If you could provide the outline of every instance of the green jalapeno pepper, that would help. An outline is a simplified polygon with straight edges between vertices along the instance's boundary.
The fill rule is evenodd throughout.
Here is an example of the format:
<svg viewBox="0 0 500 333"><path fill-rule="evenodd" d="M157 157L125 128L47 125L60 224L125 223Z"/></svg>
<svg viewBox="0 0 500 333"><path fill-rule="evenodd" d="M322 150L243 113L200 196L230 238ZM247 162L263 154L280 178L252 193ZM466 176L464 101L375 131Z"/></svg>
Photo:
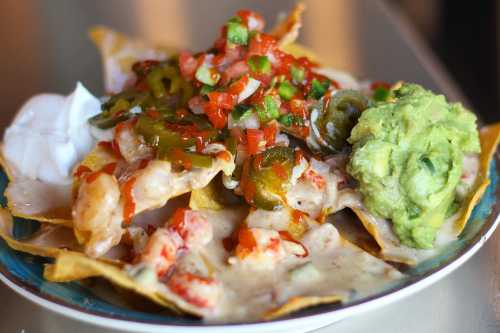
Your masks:
<svg viewBox="0 0 500 333"><path fill-rule="evenodd" d="M187 148L195 145L195 138L183 138L176 132L165 127L165 124L163 120L156 120L149 117L140 115L135 126L135 131L144 138L145 141L150 145L164 151L170 148Z"/></svg>
<svg viewBox="0 0 500 333"><path fill-rule="evenodd" d="M361 92L353 90L339 90L331 98L330 102L327 106L323 106L317 119L311 118L313 129L313 135L316 135L317 141L322 148L328 152L338 153L344 151L349 146L346 140L349 136L352 129L356 123L362 111L369 107L369 101Z"/></svg>
<svg viewBox="0 0 500 333"><path fill-rule="evenodd" d="M191 169L192 167L201 168L210 168L212 165L213 159L211 156L197 153L183 151L182 149L178 148L168 148L164 149L158 149L158 157L161 159L165 159L169 161L174 164L183 166L186 169Z"/></svg>
<svg viewBox="0 0 500 333"><path fill-rule="evenodd" d="M255 184L255 192L252 202L256 207L268 210L273 210L281 208L285 199L284 198L291 185L290 180L294 163L294 150L289 147L273 147L254 157L251 162L249 177L249 181Z"/></svg>

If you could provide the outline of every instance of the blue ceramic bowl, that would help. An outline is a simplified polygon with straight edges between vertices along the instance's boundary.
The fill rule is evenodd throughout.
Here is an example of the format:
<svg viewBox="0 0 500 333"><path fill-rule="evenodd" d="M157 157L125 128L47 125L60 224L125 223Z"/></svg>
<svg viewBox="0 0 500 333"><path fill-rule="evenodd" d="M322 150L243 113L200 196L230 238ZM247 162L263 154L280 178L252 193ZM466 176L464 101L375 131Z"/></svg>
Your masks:
<svg viewBox="0 0 500 333"><path fill-rule="evenodd" d="M457 267L478 250L494 230L498 222L499 204L496 199L500 196L497 187L500 171L495 161L492 161L490 174L491 182L483 198L475 208L465 229L458 239L445 248L440 254L406 271L408 277L394 285L389 286L386 290L366 298L342 304L324 305L303 310L277 320L273 323L233 324L219 326L207 325L197 318L174 315L166 313L156 314L139 311L117 305L111 300L102 298L94 293L91 286L77 282L65 283L56 283L48 282L43 279L43 267L50 259L29 255L10 249L4 241L0 239L0 278L18 292L36 302L51 309L78 319L85 320L101 325L130 330L145 330L159 331L168 327L184 330L201 329L207 332L221 332L248 331L239 329L243 327L254 329L261 324L262 331L277 330L276 324L282 323L279 330L300 325L300 320L324 318L323 325L345 317L362 309L374 308L378 302L382 303L397 294L393 299L412 293L439 279ZM14 237L21 239L33 233L39 226L38 222L20 218L14 218ZM8 180L4 172L0 170L0 204L5 207L6 201L4 193ZM308 328L321 327L318 320L317 325L309 324Z"/></svg>

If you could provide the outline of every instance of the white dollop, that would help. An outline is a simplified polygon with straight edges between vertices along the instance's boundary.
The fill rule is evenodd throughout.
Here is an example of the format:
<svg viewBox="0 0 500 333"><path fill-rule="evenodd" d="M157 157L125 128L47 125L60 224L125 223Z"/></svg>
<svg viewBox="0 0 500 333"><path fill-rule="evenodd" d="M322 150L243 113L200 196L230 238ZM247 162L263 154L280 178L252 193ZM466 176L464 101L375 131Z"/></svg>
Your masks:
<svg viewBox="0 0 500 333"><path fill-rule="evenodd" d="M95 145L95 141L91 133L88 119L101 112L99 100L90 93L82 84L78 82L75 89L70 95L66 96L55 94L42 94L34 96L23 105L11 124L5 131L3 153L7 161L11 164L24 176L46 182L58 184L66 184L71 182L71 171L76 162L80 161Z"/></svg>

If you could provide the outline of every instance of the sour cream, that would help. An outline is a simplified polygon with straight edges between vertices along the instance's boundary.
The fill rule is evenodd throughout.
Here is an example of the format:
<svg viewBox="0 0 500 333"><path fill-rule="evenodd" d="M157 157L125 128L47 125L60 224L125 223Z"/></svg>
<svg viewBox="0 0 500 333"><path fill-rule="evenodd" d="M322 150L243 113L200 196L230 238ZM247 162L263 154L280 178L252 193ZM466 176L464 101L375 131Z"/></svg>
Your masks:
<svg viewBox="0 0 500 333"><path fill-rule="evenodd" d="M42 94L34 96L23 105L11 124L6 130L4 136L3 154L8 163L14 166L17 172L29 178L56 184L66 184L71 182L71 172L73 167L79 161L94 147L95 141L91 134L91 130L87 120L100 112L100 102L81 83L77 83L75 90L68 97L56 94Z"/></svg>

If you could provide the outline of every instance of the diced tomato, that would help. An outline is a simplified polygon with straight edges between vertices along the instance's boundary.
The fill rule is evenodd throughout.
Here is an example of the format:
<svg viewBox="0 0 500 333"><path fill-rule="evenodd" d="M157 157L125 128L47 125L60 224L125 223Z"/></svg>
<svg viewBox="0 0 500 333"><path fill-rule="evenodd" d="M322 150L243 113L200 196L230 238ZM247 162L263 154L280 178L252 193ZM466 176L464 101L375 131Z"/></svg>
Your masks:
<svg viewBox="0 0 500 333"><path fill-rule="evenodd" d="M262 100L266 91L265 90L263 86L261 85L256 91L255 93L250 96L249 101L250 104L259 104Z"/></svg>
<svg viewBox="0 0 500 333"><path fill-rule="evenodd" d="M251 250L255 249L257 247L257 243L252 231L250 229L246 228L241 228L239 231L238 237L238 241L239 245L240 246L246 249Z"/></svg>
<svg viewBox="0 0 500 333"><path fill-rule="evenodd" d="M236 103L237 100L235 95L230 93L224 92L219 92L216 91L208 93L209 102L215 104L217 108L221 108L227 110L229 110L233 108Z"/></svg>
<svg viewBox="0 0 500 333"><path fill-rule="evenodd" d="M248 65L247 65L246 61L238 61L233 64L226 69L222 74L222 80L221 84L228 83L232 80L240 77L248 73L249 69Z"/></svg>
<svg viewBox="0 0 500 333"><path fill-rule="evenodd" d="M221 129L225 127L227 122L227 114L223 109L219 107L214 103L206 103L204 107L204 111L207 116L214 127L218 129Z"/></svg>
<svg viewBox="0 0 500 333"><path fill-rule="evenodd" d="M239 95L246 87L249 81L249 77L247 73L246 75L242 76L239 80L233 83L229 86L228 91L229 93L235 95Z"/></svg>
<svg viewBox="0 0 500 333"><path fill-rule="evenodd" d="M247 143L247 150L248 154L253 155L254 155L262 151L265 146L264 132L262 130L256 129L247 129L246 131Z"/></svg>
<svg viewBox="0 0 500 333"><path fill-rule="evenodd" d="M226 43L225 48L225 60L227 64L230 64L238 60L242 59L245 52L245 48L243 46L232 44Z"/></svg>
<svg viewBox="0 0 500 333"><path fill-rule="evenodd" d="M308 137L309 133L309 127L307 126L297 126L293 125L291 128L291 132L292 131L298 136L305 139L306 138Z"/></svg>
<svg viewBox="0 0 500 333"><path fill-rule="evenodd" d="M276 123L271 123L263 128L264 136L266 142L266 146L269 146L267 147L274 145L276 141L276 137L278 129Z"/></svg>
<svg viewBox="0 0 500 333"><path fill-rule="evenodd" d="M248 10L240 10L235 14L238 16L242 19L244 23L250 31L251 31L255 30L260 32L264 30L265 22L262 16L255 12Z"/></svg>
<svg viewBox="0 0 500 333"><path fill-rule="evenodd" d="M194 75L198 66L198 62L197 61L189 52L185 51L181 51L179 55L179 66L181 73L184 78L188 80L192 80L194 77Z"/></svg>
<svg viewBox="0 0 500 333"><path fill-rule="evenodd" d="M274 52L274 53L277 60L276 69L276 75L283 75L287 77L287 79L291 79L290 68L295 62L295 58L291 55L279 50L278 50Z"/></svg>
<svg viewBox="0 0 500 333"><path fill-rule="evenodd" d="M305 218L306 214L298 210L293 210L292 215L292 219L294 223L299 223Z"/></svg>
<svg viewBox="0 0 500 333"><path fill-rule="evenodd" d="M298 65L304 68L309 69L313 68L318 66L319 65L315 63L310 60L309 58L305 57L298 57L300 58L296 59Z"/></svg>
<svg viewBox="0 0 500 333"><path fill-rule="evenodd" d="M258 33L250 40L249 47L249 55L266 55L277 47L277 42L275 38L269 35L262 33Z"/></svg>
<svg viewBox="0 0 500 333"><path fill-rule="evenodd" d="M290 102L290 111L291 113L304 119L308 117L307 112L305 101L300 99L292 99Z"/></svg>

